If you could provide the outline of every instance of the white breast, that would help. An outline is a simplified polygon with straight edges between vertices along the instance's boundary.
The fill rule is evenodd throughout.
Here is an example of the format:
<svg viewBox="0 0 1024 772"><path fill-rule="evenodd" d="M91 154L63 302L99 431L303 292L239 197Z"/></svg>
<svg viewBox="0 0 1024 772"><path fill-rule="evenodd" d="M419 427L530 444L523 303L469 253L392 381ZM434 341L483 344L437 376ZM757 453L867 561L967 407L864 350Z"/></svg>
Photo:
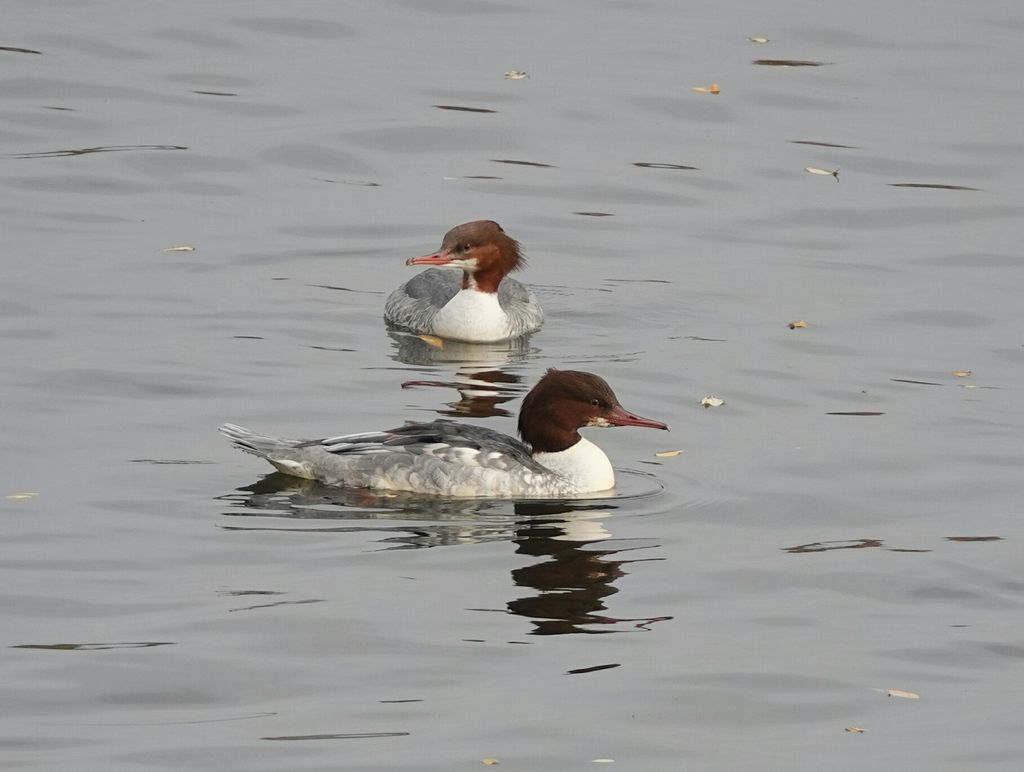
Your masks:
<svg viewBox="0 0 1024 772"><path fill-rule="evenodd" d="M582 437L577 443L564 451L548 453L535 453L534 457L536 461L569 480L579 492L588 492L608 490L614 487L615 482L613 469L608 458L600 448L586 439Z"/></svg>
<svg viewBox="0 0 1024 772"><path fill-rule="evenodd" d="M433 333L441 337L459 340L481 342L491 342L505 339L510 336L509 320L499 303L495 293L464 289L459 292L442 308L437 312L432 321Z"/></svg>

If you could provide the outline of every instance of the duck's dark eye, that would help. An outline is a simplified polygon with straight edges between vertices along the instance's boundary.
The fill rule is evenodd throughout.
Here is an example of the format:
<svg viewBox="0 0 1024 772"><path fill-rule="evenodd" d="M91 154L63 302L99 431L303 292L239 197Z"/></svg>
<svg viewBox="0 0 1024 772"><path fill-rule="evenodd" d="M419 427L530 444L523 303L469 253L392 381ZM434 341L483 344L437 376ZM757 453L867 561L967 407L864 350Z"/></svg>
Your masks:
<svg viewBox="0 0 1024 772"><path fill-rule="evenodd" d="M601 400L597 398L594 398L590 400L590 404L594 406L600 406L601 404Z"/></svg>
<svg viewBox="0 0 1024 772"><path fill-rule="evenodd" d="M472 249L472 245L470 243L466 243L462 245L461 250L462 252L468 251Z"/></svg>

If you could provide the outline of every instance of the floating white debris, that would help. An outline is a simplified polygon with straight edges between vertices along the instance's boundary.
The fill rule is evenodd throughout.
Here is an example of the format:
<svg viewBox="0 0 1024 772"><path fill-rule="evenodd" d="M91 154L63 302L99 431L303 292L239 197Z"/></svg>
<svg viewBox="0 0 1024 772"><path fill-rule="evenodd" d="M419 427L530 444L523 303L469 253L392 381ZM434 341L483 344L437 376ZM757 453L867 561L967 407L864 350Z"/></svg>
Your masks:
<svg viewBox="0 0 1024 772"><path fill-rule="evenodd" d="M161 251L166 252L194 252L196 248L190 245L181 245L165 248Z"/></svg>
<svg viewBox="0 0 1024 772"><path fill-rule="evenodd" d="M512 69L512 70L506 71L504 75L505 79L516 80L524 79L529 78L529 74L525 71Z"/></svg>
<svg viewBox="0 0 1024 772"><path fill-rule="evenodd" d="M705 396L701 401L701 405L706 408L722 406L724 404L724 400L713 396Z"/></svg>
<svg viewBox="0 0 1024 772"><path fill-rule="evenodd" d="M839 174L840 170L838 167L834 169L826 169L812 166L804 167L804 171L811 174L834 177L837 183L839 180Z"/></svg>
<svg viewBox="0 0 1024 772"><path fill-rule="evenodd" d="M886 694L886 696L891 697L913 700L917 700L920 699L920 695L907 691L895 689L877 689L876 687L875 691Z"/></svg>

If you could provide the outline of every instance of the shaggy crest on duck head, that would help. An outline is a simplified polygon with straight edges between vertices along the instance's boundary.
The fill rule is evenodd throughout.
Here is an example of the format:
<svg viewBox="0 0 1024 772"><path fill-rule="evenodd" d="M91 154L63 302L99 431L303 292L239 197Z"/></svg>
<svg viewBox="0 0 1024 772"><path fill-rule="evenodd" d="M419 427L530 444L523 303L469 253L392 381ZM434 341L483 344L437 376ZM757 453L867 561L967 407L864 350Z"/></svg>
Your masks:
<svg viewBox="0 0 1024 772"><path fill-rule="evenodd" d="M484 292L496 292L503 277L507 274L525 267L526 261L518 242L507 235L498 223L490 220L480 220L457 225L445 234L440 249L433 254L408 259L407 265L453 265L463 269L463 289L474 289Z"/></svg>

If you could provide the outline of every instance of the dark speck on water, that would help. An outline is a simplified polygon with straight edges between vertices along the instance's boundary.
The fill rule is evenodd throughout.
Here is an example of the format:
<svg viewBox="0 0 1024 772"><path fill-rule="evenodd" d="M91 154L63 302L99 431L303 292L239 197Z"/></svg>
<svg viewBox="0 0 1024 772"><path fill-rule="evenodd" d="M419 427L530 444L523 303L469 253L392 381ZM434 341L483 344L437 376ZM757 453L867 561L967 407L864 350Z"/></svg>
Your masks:
<svg viewBox="0 0 1024 772"><path fill-rule="evenodd" d="M464 106L454 105L442 105L434 105L437 109L455 111L481 113L496 113L499 111L493 109Z"/></svg>
<svg viewBox="0 0 1024 772"><path fill-rule="evenodd" d="M548 168L554 168L553 165L545 163L522 160L502 159L490 159L493 161L491 162L515 165Z"/></svg>
<svg viewBox="0 0 1024 772"><path fill-rule="evenodd" d="M858 149L856 146L819 141L805 140L789 140L790 143L797 144L832 148L845 149Z"/></svg>
<svg viewBox="0 0 1024 772"><path fill-rule="evenodd" d="M673 163L651 162L634 162L633 165L642 168L680 170L698 170L698 167Z"/></svg>
<svg viewBox="0 0 1024 772"><path fill-rule="evenodd" d="M186 146L172 145L131 145L127 146L102 146L74 149L38 152L17 153L9 154L3 157L24 159L35 158L50 158L66 156L78 156L98 153L121 152L143 150L188 150Z"/></svg>
<svg viewBox="0 0 1024 772"><path fill-rule="evenodd" d="M829 63L823 62L807 60L783 59L758 59L751 62L756 65L786 67L820 67Z"/></svg>

